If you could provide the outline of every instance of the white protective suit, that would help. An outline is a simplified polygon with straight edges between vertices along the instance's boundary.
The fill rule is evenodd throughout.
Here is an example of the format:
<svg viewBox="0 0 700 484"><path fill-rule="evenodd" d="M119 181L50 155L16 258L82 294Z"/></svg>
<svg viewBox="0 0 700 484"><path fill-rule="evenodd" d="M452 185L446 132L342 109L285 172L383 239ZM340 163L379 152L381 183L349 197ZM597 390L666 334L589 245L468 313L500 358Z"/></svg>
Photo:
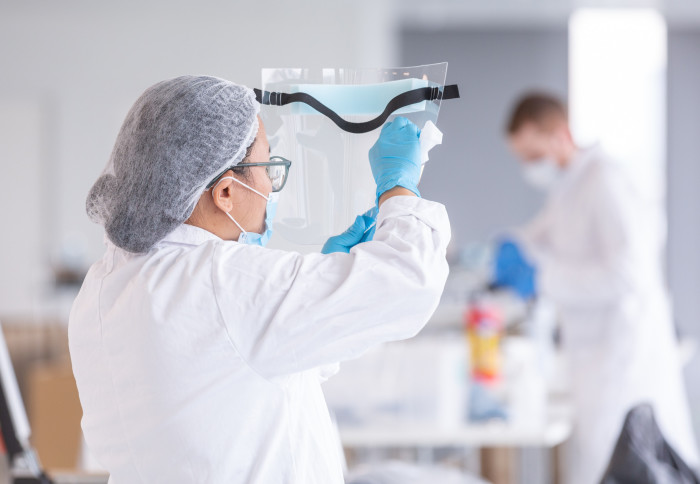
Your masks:
<svg viewBox="0 0 700 484"><path fill-rule="evenodd" d="M598 146L580 152L549 194L545 207L532 223L519 233L525 252L533 258L539 270L538 285L542 295L556 304L561 315L563 344L571 370L570 378L576 415L568 462L569 484L597 484L602 476L620 432L626 412L637 403L647 401L653 404L661 429L671 444L690 465L697 466L698 454L691 423L663 270L666 227L661 203L649 203L636 191L622 167L607 158Z"/></svg>
<svg viewBox="0 0 700 484"><path fill-rule="evenodd" d="M349 253L303 255L225 241L204 230L186 224L179 227L147 254L130 254L109 243L106 253L90 270L71 312L69 331L71 356L84 414L82 424L87 444L95 458L111 473L110 484L277 483L320 484L343 483L340 447L320 386L340 361L357 357L375 344L412 337L424 326L438 304L448 272L445 253L450 236L449 220L443 205L413 197L393 197L381 205L374 241L358 245Z"/></svg>

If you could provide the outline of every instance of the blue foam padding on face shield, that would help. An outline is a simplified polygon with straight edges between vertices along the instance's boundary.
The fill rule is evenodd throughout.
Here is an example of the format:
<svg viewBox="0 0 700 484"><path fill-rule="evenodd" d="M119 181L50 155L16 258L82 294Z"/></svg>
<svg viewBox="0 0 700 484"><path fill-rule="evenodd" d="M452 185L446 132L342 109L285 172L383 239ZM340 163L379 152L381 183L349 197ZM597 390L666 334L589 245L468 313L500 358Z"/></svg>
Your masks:
<svg viewBox="0 0 700 484"><path fill-rule="evenodd" d="M290 93L303 92L309 94L341 116L357 115L364 116L377 116L383 112L389 102L398 95L411 90L429 86L429 81L415 78L372 84L299 84L290 86ZM299 115L320 114L317 110L303 103L294 103L292 107L292 114ZM398 109L394 114L405 114L425 111L427 100Z"/></svg>

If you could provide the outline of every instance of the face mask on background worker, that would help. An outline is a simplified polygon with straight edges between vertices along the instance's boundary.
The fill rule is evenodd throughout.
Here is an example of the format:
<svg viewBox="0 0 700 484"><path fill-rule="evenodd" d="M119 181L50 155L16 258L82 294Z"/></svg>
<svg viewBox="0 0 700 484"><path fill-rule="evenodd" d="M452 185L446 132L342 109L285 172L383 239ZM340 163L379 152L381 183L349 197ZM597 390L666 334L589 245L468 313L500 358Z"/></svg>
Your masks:
<svg viewBox="0 0 700 484"><path fill-rule="evenodd" d="M528 123L518 129L516 133L511 133L509 140L513 151L521 161L521 168L524 180L534 187L541 190L550 190L561 180L565 173L569 158L573 155L567 148L570 144L566 142L566 137L570 135L563 125L547 126L539 126L533 123Z"/></svg>
<svg viewBox="0 0 700 484"><path fill-rule="evenodd" d="M521 169L525 181L535 188L543 190L548 190L552 188L561 177L564 171L554 159L548 157L544 157L536 160L524 162Z"/></svg>

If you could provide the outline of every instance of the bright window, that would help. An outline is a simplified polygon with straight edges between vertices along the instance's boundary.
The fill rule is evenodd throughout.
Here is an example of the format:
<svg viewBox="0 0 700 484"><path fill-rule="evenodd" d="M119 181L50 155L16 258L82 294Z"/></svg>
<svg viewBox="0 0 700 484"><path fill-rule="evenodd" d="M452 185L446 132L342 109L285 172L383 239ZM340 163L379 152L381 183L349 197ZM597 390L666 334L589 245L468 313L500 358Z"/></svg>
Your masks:
<svg viewBox="0 0 700 484"><path fill-rule="evenodd" d="M666 80L667 36L665 20L657 11L644 9L583 9L574 13L570 20L569 36L570 113L574 137L583 146L599 142L612 155L629 166L646 192L651 195L664 196L665 187L666 129Z"/></svg>

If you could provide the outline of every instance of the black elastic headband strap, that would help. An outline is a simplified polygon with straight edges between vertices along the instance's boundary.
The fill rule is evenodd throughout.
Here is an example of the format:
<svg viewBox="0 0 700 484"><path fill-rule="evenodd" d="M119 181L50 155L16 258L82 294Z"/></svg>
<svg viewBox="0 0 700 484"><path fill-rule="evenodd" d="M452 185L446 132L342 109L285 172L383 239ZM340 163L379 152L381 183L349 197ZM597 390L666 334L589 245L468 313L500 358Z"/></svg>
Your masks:
<svg viewBox="0 0 700 484"><path fill-rule="evenodd" d="M280 93L254 89L257 101L262 105L282 106L292 103L305 103L330 119L340 128L351 133L360 134L369 132L383 125L390 115L400 109L410 105L425 101L456 99L460 97L458 85L448 85L441 89L437 87L430 87L420 88L405 92L394 97L387 105L382 114L369 121L358 123L350 122L344 119L331 109L309 94L301 92L297 93Z"/></svg>

